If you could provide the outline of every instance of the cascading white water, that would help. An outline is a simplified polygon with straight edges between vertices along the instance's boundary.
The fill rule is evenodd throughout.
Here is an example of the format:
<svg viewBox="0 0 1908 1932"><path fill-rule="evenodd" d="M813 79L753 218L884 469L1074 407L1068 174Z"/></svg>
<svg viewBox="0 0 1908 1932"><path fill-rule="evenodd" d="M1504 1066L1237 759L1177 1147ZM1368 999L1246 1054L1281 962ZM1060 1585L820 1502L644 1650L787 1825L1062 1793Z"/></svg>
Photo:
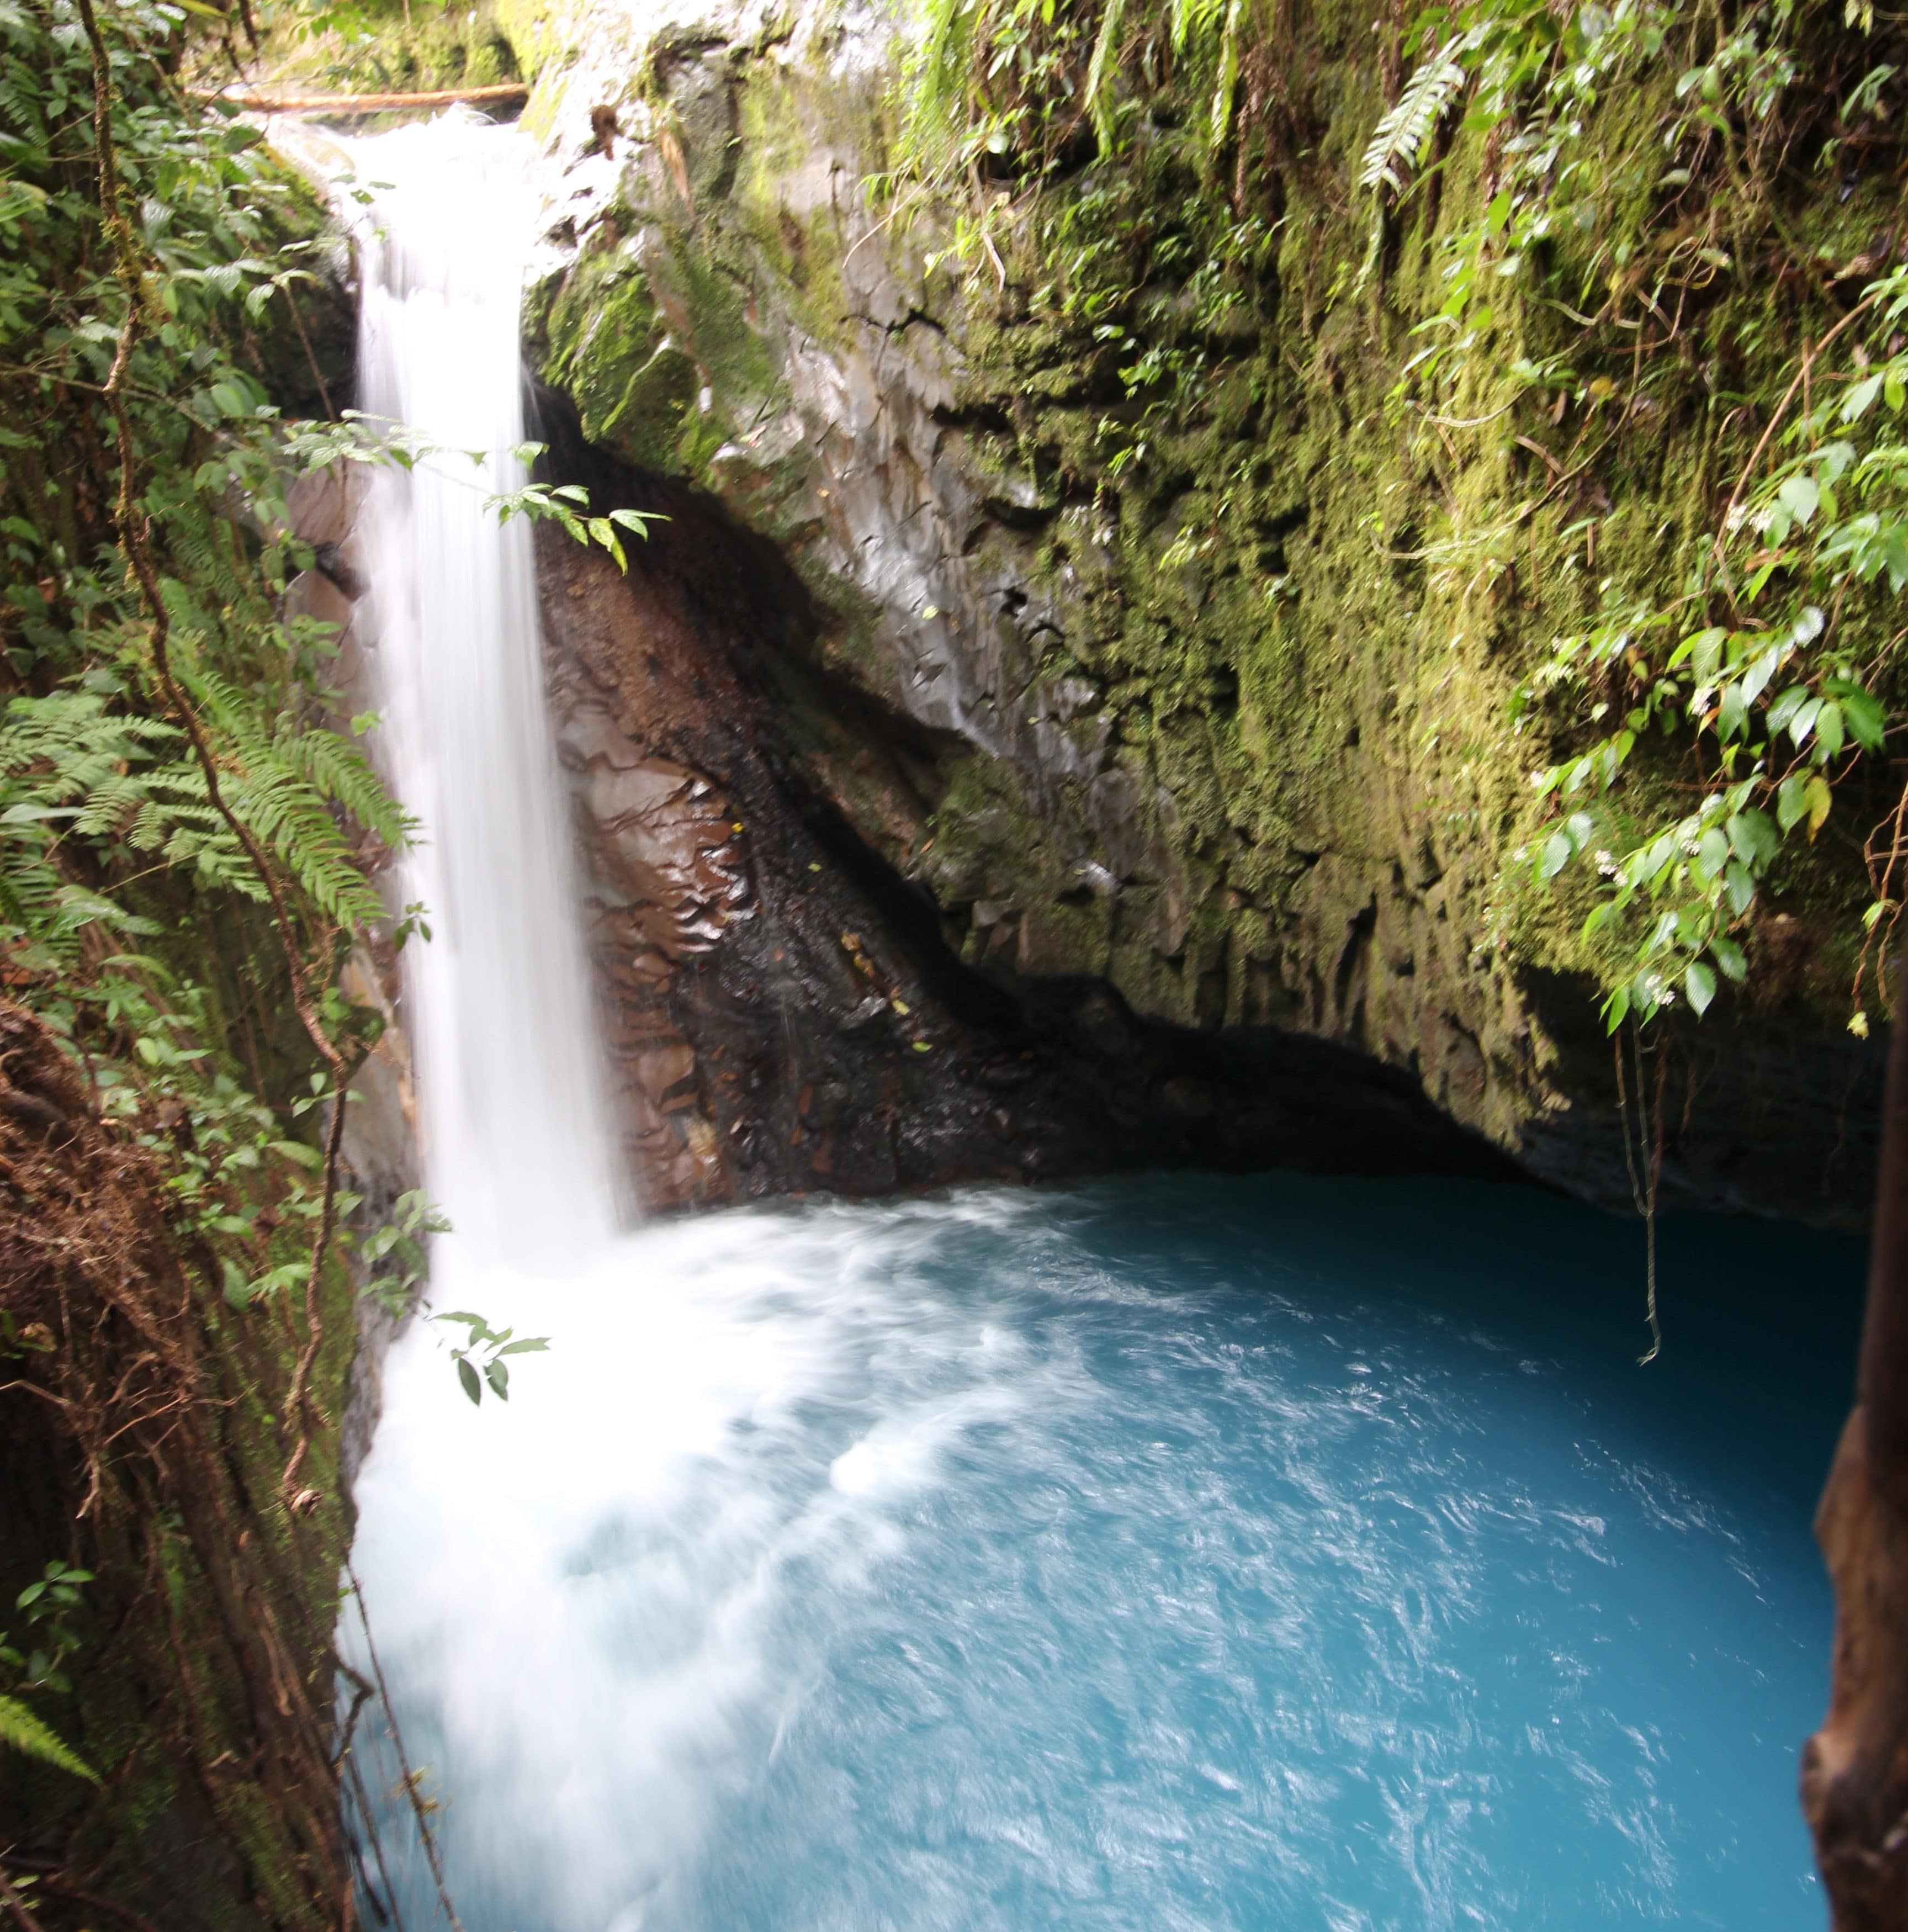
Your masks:
<svg viewBox="0 0 1908 1932"><path fill-rule="evenodd" d="M440 1270L495 1261L542 1270L598 1244L610 1232L613 1182L592 1035L571 837L545 716L542 640L530 529L520 517L500 525L490 500L526 480L514 453L524 440L519 311L537 208L529 142L515 132L454 114L354 146L372 201L358 220L363 284L359 360L364 407L436 449L410 471L382 470L367 511L371 599L364 620L382 722L374 746L400 798L423 820L424 842L406 862L405 898L424 904L433 938L405 952L405 1015L420 1073L425 1160L430 1192L455 1230L434 1263Z"/></svg>
<svg viewBox="0 0 1908 1932"><path fill-rule="evenodd" d="M1065 1195L985 1188L934 1202L756 1209L614 1238L560 776L548 748L529 534L486 513L520 430L517 306L533 200L516 136L444 120L357 147L376 195L364 248L367 406L484 461L444 456L379 485L371 564L387 767L428 830L406 894L429 903L436 936L404 956L433 1188L458 1228L434 1255L433 1295L553 1339L498 1402L465 1400L430 1322L412 1323L386 1364L383 1420L357 1486L356 1562L410 1758L364 1714L350 1760L382 1829L366 1860L367 1924L442 1923L403 1779L429 1793L448 1890L469 1932L1462 1932L1476 1927L1790 1926L1820 1914L1793 1798L1796 1740L1817 1712L1828 1607L1807 1537L1808 1499L1840 1418L1849 1342L1793 1328L1792 1281L1822 1282L1822 1247L1706 1230L1680 1262L1682 1349L1640 1383L1612 1276L1634 1267L1616 1223L1515 1190L1165 1179ZM1719 1369L1705 1388L1692 1284L1708 1272ZM1794 1494L1772 1505L1770 1471L1800 1471ZM340 1642L360 1671L371 1661L349 1620Z"/></svg>

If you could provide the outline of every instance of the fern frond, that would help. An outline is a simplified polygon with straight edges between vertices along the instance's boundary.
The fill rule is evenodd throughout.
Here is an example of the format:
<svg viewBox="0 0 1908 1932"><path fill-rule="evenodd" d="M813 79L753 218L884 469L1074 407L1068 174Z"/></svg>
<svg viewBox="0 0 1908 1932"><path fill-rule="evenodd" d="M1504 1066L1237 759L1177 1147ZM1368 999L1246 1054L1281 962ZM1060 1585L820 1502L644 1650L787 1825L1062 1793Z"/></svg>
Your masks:
<svg viewBox="0 0 1908 1932"><path fill-rule="evenodd" d="M129 914L88 894L84 914L43 856L49 820L74 836L116 842L194 873L201 884L258 901L266 895L237 838L211 801L203 773L177 728L155 719L113 716L102 693L70 688L44 697L16 698L0 716L0 829L5 830L6 916L56 948L90 918L128 929ZM416 827L357 752L332 731L298 729L285 717L263 717L252 694L202 669L184 675L213 739L228 804L324 917L348 929L380 918L385 910L334 814L338 808L396 850L409 844Z"/></svg>
<svg viewBox="0 0 1908 1932"><path fill-rule="evenodd" d="M0 1743L56 1766L97 1785L98 1777L56 1733L22 1703L9 1696L0 1695Z"/></svg>
<svg viewBox="0 0 1908 1932"><path fill-rule="evenodd" d="M44 936L52 930L58 895L63 883L57 871L35 850L16 840L10 842L0 855L0 922L22 932Z"/></svg>
<svg viewBox="0 0 1908 1932"><path fill-rule="evenodd" d="M1208 145L1209 155L1216 157L1230 134L1240 68L1240 40L1243 0L1232 0L1226 11L1221 34L1217 80L1210 110Z"/></svg>
<svg viewBox="0 0 1908 1932"><path fill-rule="evenodd" d="M416 824L387 793L362 757L335 734L320 728L302 731L281 717L272 736L266 737L245 694L212 673L200 673L194 680L194 694L230 743L236 768L224 784L227 802L246 827L277 857L304 893L329 920L348 930L381 918L386 909L332 814L335 802L395 850L409 844Z"/></svg>
<svg viewBox="0 0 1908 1932"><path fill-rule="evenodd" d="M286 868L308 898L335 924L348 930L379 919L385 909L319 794L304 778L266 754L226 784L227 801L235 814Z"/></svg>
<svg viewBox="0 0 1908 1932"><path fill-rule="evenodd" d="M1104 8L1090 59L1085 86L1085 104L1096 130L1102 154L1111 154L1114 149L1113 82L1117 74L1119 38L1124 17L1125 0L1104 0Z"/></svg>
<svg viewBox="0 0 1908 1932"><path fill-rule="evenodd" d="M926 0L919 15L919 26L908 62L912 97L908 112L911 136L917 143L927 144L947 133L958 111L964 104L967 74L972 59L976 30L977 0Z"/></svg>
<svg viewBox="0 0 1908 1932"><path fill-rule="evenodd" d="M394 852L410 848L418 830L418 821L392 796L364 756L334 731L320 728L280 734L278 753L286 764L302 773L324 799L341 806L351 817Z"/></svg>
<svg viewBox="0 0 1908 1932"><path fill-rule="evenodd" d="M1364 189L1388 188L1394 196L1402 193L1408 174L1422 163L1442 120L1467 82L1467 73L1456 57L1463 46L1464 36L1454 36L1412 74L1394 107L1381 120L1364 155L1357 184Z"/></svg>
<svg viewBox="0 0 1908 1932"><path fill-rule="evenodd" d="M1172 44L1175 56L1183 56L1190 45L1210 32L1220 22L1223 9L1223 0L1173 0L1171 17Z"/></svg>

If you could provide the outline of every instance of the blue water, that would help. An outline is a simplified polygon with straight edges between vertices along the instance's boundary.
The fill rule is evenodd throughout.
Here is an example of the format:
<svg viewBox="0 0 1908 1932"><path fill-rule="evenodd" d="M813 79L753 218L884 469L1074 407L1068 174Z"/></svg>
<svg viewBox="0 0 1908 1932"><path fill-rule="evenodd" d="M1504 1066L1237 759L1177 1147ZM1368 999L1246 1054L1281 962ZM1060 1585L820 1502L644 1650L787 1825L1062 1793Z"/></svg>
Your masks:
<svg viewBox="0 0 1908 1932"><path fill-rule="evenodd" d="M1850 1392L1862 1262L1854 1244L1784 1228L1696 1219L1665 1226L1663 1358L1646 1370L1638 1229L1536 1192L1472 1185L1159 1178L1054 1193L982 1190L927 1202L742 1211L652 1229L621 1244L589 1278L555 1286L491 1277L482 1312L554 1339L550 1354L519 1358L508 1409L464 1401L436 1330L416 1326L388 1366L386 1420L362 1482L356 1560L412 1761L434 1803L449 1887L468 1932L904 1932L1630 1927L1816 1928L1825 1916L1795 1798L1798 1747L1822 1710L1832 1606L1808 1525ZM414 1832L387 1814L388 1856L412 1932L434 1910ZM398 1774L368 1726L362 1760L380 1789Z"/></svg>

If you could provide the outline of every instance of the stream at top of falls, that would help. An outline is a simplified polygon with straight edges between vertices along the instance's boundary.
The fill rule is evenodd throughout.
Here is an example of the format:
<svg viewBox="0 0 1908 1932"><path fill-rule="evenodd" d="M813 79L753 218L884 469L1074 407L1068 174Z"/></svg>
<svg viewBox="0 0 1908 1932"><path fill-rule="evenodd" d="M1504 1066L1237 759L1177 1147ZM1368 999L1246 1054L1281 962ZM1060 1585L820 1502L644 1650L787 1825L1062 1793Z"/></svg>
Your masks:
<svg viewBox="0 0 1908 1932"><path fill-rule="evenodd" d="M456 451L378 487L366 629L382 716L376 754L428 830L404 890L430 904L434 937L404 955L428 1183L457 1226L434 1247L431 1301L551 1342L515 1362L508 1404L465 1399L440 1324L414 1319L386 1360L379 1432L358 1479L354 1564L405 1746L466 1932L1143 1932L1820 1926L1823 1912L1794 1795L1798 1746L1824 1705L1832 1606L1808 1520L1850 1390L1861 1271L1854 1244L1793 1230L1689 1218L1664 1229L1664 1355L1640 1370L1642 1238L1636 1227L1536 1192L1474 1184L1160 1176L1042 1192L985 1187L883 1204L783 1204L616 1232L561 782L550 752L528 537L488 511L522 434L516 310L536 202L518 137L451 118L353 146L372 199L361 223L366 404ZM390 1734L368 1708L352 1748L381 1830L366 1854L366 1922L442 1922ZM365 1669L363 1630L346 1615L340 1643Z"/></svg>

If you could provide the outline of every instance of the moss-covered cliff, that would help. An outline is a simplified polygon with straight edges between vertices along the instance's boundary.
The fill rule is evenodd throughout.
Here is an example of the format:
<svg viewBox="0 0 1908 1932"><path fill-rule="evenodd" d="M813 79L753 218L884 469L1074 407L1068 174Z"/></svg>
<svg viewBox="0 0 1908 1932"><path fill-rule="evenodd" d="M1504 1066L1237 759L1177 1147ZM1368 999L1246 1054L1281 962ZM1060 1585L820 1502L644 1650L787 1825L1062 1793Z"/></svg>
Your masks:
<svg viewBox="0 0 1908 1932"><path fill-rule="evenodd" d="M938 178L907 116L904 27L859 9L540 8L507 0L498 17L536 82L529 118L565 158L553 263L531 311L538 362L605 449L713 495L789 559L818 611L814 660L934 741L932 770L910 794L872 785L796 706L788 718L820 784L897 872L929 892L962 958L1002 982L1103 981L1138 1014L1196 1029L1298 1028L1408 1068L1437 1103L1540 1169L1592 1191L1625 1192L1596 990L1616 942L1582 934L1594 883L1533 885L1525 851L1550 812L1530 774L1589 735L1545 693L1554 646L1619 604L1671 606L1798 354L1896 247L1893 183L1860 143L1748 177L1735 152L1687 206L1664 187L1665 139L1689 90L1680 44L1627 74L1578 116L1576 163L1598 190L1525 256L1547 280L1459 315L1467 339L1450 354L1452 282L1496 218L1505 124L1443 124L1405 197L1356 188L1360 155L1410 65L1396 16L1352 5L1283 10L1245 70L1231 146L1209 152L1197 63L1177 82L1164 23L1129 23L1130 88L1108 156L1075 113L1045 174L1012 152ZM1701 1196L1815 1211L1860 1211L1870 1051L1844 1031L1867 820L1855 786L1820 840L1783 858L1748 922L1751 986L1676 1036L1668 1171ZM1670 744L1611 807L1634 824L1706 780ZM1880 53L1835 22L1814 32L1818 80Z"/></svg>

